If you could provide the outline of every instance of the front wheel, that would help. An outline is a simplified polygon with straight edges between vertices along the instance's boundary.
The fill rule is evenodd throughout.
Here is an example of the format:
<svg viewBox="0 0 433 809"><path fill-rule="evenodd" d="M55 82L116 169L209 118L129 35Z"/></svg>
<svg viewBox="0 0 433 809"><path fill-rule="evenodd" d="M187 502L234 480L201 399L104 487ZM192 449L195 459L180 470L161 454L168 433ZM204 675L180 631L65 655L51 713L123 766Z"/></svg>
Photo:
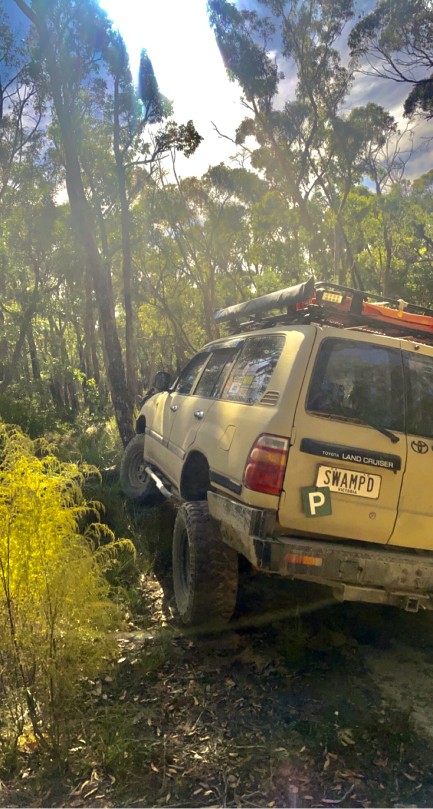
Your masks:
<svg viewBox="0 0 433 809"><path fill-rule="evenodd" d="M173 533L173 580L176 605L183 623L189 625L208 625L228 622L232 616L236 602L238 579L238 554L222 541L217 523L210 517L206 501L184 503L178 512Z"/></svg>
<svg viewBox="0 0 433 809"><path fill-rule="evenodd" d="M152 505L163 499L154 482L145 471L146 464L144 458L144 435L138 433L131 440L126 447L121 460L119 476L121 489L127 498L131 499L138 500L142 503Z"/></svg>

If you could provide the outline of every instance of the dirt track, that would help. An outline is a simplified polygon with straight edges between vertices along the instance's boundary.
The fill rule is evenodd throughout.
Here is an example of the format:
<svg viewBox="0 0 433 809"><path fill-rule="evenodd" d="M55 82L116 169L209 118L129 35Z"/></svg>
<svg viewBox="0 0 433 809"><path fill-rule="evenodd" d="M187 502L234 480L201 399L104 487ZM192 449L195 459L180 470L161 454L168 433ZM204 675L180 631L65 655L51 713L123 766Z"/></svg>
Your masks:
<svg viewBox="0 0 433 809"><path fill-rule="evenodd" d="M142 615L134 616L131 631L119 638L119 657L113 668L91 688L96 728L87 727L88 744L98 750L93 769L78 781L73 755L79 764L80 748L71 753L71 776L40 794L36 791L37 772L0 792L0 806L45 806L288 807L433 807L433 614L406 614L392 608L334 603L325 589L244 573L234 623L225 631L204 635L183 631L176 622L169 571L165 565L162 570L142 578ZM100 723L107 721L108 737L101 748ZM155 542L159 543L162 535L155 529Z"/></svg>
<svg viewBox="0 0 433 809"><path fill-rule="evenodd" d="M159 670L147 676L146 695L153 694L153 713L149 726L154 732L153 750L143 791L124 801L136 805L209 806L433 806L433 776L430 771L433 740L433 618L429 615L411 615L384 608L346 604L324 605L324 591L301 584L247 576L242 583L240 604L233 630L207 637L178 636L172 616L170 586L164 592L155 578L144 587L152 604L153 625L147 632L134 634L124 641L127 656L152 655L160 645L166 659Z"/></svg>

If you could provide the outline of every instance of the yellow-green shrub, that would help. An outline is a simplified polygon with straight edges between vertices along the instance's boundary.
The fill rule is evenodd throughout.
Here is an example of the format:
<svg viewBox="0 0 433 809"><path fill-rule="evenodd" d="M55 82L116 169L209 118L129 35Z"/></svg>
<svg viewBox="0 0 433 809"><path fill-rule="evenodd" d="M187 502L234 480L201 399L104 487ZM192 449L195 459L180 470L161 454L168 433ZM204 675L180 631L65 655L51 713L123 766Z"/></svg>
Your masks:
<svg viewBox="0 0 433 809"><path fill-rule="evenodd" d="M114 556L119 545L109 531L100 524L97 504L85 504L81 489L83 474L76 465L62 463L17 430L0 424L0 719L9 730L9 744L14 733L15 744L22 733L30 732L34 742L58 754L67 741L69 722L78 706L78 696L84 678L91 678L98 673L104 660L114 649L113 630L120 624L120 616L109 596L109 586L104 576L104 570Z"/></svg>

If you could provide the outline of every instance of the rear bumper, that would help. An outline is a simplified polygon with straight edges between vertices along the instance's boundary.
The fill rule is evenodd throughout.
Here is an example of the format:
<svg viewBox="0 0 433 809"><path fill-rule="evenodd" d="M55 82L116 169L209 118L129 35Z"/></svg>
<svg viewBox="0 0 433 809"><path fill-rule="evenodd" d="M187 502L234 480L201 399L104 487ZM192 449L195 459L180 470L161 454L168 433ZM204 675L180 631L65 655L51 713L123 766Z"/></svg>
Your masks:
<svg viewBox="0 0 433 809"><path fill-rule="evenodd" d="M276 513L251 507L214 492L208 492L209 513L219 522L224 541L244 556L258 569L266 572L323 584L332 587L336 599L389 604L411 611L422 609L433 609L433 555L394 551L389 546L379 547L340 541L327 541L289 536L272 536L276 521Z"/></svg>

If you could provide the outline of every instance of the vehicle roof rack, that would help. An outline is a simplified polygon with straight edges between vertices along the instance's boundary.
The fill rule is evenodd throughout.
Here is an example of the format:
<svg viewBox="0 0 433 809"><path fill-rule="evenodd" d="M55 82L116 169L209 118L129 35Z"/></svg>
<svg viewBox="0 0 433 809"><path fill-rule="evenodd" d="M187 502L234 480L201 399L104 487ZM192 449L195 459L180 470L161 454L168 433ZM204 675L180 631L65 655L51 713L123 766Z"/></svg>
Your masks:
<svg viewBox="0 0 433 809"><path fill-rule="evenodd" d="M412 338L422 342L433 343L433 309L428 308L409 303L401 299L393 299L326 281L317 282L311 277L306 281L300 284L267 294L217 311L214 316L217 323L227 322L231 331L247 330L270 327L279 323L292 324L315 322L346 328L353 328L382 333L391 336ZM250 318L245 322L240 322L243 317Z"/></svg>

